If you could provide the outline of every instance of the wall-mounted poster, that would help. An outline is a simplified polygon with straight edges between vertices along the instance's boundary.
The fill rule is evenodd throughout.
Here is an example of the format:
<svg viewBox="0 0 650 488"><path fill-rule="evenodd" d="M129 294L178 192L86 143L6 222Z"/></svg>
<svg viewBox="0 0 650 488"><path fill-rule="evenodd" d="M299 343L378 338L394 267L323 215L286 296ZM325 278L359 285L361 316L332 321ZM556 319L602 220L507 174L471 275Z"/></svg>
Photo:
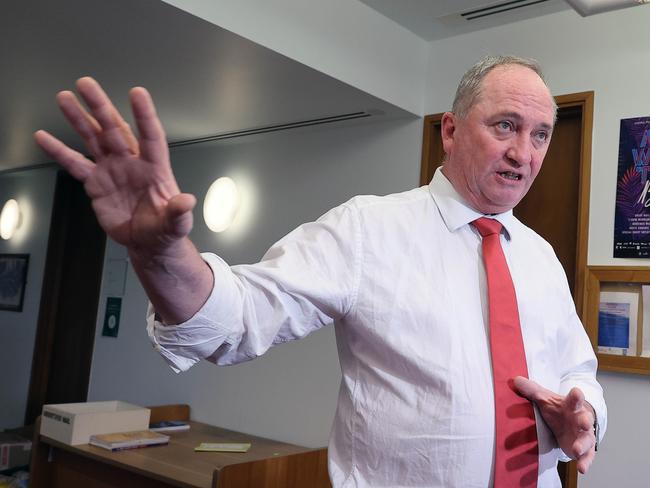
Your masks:
<svg viewBox="0 0 650 488"><path fill-rule="evenodd" d="M0 310L22 311L26 282L29 254L0 254Z"/></svg>
<svg viewBox="0 0 650 488"><path fill-rule="evenodd" d="M614 257L629 258L650 258L650 116L636 118L622 119L620 125L619 150L614 237Z"/></svg>

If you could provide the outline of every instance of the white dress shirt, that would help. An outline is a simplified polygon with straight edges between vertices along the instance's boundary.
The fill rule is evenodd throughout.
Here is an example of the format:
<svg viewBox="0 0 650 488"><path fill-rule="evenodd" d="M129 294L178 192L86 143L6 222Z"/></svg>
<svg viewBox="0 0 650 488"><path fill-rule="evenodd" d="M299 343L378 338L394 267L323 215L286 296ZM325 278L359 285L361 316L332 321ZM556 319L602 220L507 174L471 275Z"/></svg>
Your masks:
<svg viewBox="0 0 650 488"><path fill-rule="evenodd" d="M328 212L316 222L304 224L276 243L258 264L230 267L214 254L203 255L215 273L215 288L203 308L186 323L170 327L155 321L151 310L147 326L154 345L175 370L185 370L204 357L223 366L257 357L275 344L299 338L334 321L343 379L329 447L329 472L334 487L491 487L494 453L494 406L488 334L487 290L479 234L469 223L482 215L466 205L439 169L429 186L383 197L359 196ZM509 213L493 216L505 226L501 238L515 286L530 378L549 389L564 394L577 385L596 410L603 434L606 427L606 409L600 385L595 381L596 357L576 313L563 269L549 244ZM539 487L560 487L556 466L562 454L549 430L538 414L539 462Z"/></svg>

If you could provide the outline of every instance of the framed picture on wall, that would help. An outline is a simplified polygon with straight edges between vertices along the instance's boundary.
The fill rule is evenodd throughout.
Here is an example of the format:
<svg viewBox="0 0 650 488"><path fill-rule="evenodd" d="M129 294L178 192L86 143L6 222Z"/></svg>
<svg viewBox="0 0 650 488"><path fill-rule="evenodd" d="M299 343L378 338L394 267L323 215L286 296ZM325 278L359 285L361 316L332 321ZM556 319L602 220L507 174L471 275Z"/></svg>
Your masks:
<svg viewBox="0 0 650 488"><path fill-rule="evenodd" d="M0 254L0 310L18 311L22 311L26 285L26 281L29 258L29 254Z"/></svg>

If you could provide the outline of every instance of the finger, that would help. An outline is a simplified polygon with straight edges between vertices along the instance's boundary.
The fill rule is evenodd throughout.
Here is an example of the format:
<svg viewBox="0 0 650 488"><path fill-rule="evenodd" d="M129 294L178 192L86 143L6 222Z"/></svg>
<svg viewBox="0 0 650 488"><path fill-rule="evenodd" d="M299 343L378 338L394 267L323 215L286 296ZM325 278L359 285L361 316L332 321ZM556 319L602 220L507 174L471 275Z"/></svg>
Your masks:
<svg viewBox="0 0 650 488"><path fill-rule="evenodd" d="M573 413L575 420L576 430L582 432L593 432L594 428L594 421L593 416L590 412L584 411L577 413Z"/></svg>
<svg viewBox="0 0 650 488"><path fill-rule="evenodd" d="M169 161L166 135L161 123L156 112L155 106L151 97L147 90L141 87L131 89L130 98L133 113L140 137L141 153L143 158L151 162L166 163Z"/></svg>
<svg viewBox="0 0 650 488"><path fill-rule="evenodd" d="M576 426L579 431L589 432L593 433L593 427L594 421L593 414L589 411L584 409L577 413L574 413L575 417Z"/></svg>
<svg viewBox="0 0 650 488"><path fill-rule="evenodd" d="M93 79L89 77L82 77L77 82L77 89L101 128L101 132L102 136L101 141L106 151L122 156L133 154L137 154L137 144L128 125L121 116L109 98L99 84Z"/></svg>
<svg viewBox="0 0 650 488"><path fill-rule="evenodd" d="M572 445L571 444L572 457L577 458L583 455L591 449L595 447L595 436L592 428L586 429L587 430L578 428L574 432L573 437L574 437Z"/></svg>
<svg viewBox="0 0 650 488"><path fill-rule="evenodd" d="M578 388L575 387L570 390L565 399L568 408L573 412L578 412L585 408L585 398L583 392Z"/></svg>
<svg viewBox="0 0 650 488"><path fill-rule="evenodd" d="M116 112L118 116L119 116L123 123L122 128L122 132L131 153L135 155L138 155L140 151L139 148L139 143L130 126L127 122L122 119L120 115Z"/></svg>
<svg viewBox="0 0 650 488"><path fill-rule="evenodd" d="M172 236L179 238L186 236L190 233L193 225L193 217L192 210L196 204L196 199L193 195L187 194L178 194L169 200L166 208L165 231Z"/></svg>
<svg viewBox="0 0 650 488"><path fill-rule="evenodd" d="M581 457L576 460L576 466L578 470L581 474L586 474L592 463L594 459L595 455L595 449L591 448L585 455Z"/></svg>
<svg viewBox="0 0 650 488"><path fill-rule="evenodd" d="M518 393L522 396L532 401L536 401L541 399L545 395L550 392L535 382L527 378L520 376L514 378L513 382L515 390Z"/></svg>
<svg viewBox="0 0 650 488"><path fill-rule="evenodd" d="M48 154L57 161L75 178L83 183L94 168L94 164L79 152L73 150L44 130L39 130L34 135L35 140L40 147Z"/></svg>
<svg viewBox="0 0 650 488"><path fill-rule="evenodd" d="M84 108L73 93L69 91L61 91L56 98L59 106L62 112L75 131L80 135L91 155L97 157L103 154L98 137L101 129L97 122Z"/></svg>

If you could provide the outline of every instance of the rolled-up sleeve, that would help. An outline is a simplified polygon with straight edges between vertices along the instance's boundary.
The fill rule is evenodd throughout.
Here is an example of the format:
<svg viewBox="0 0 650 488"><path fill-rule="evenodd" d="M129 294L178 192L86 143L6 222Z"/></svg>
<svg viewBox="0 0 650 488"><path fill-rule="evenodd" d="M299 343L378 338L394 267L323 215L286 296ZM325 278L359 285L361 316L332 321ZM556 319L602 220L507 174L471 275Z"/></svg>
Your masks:
<svg viewBox="0 0 650 488"><path fill-rule="evenodd" d="M272 246L260 262L252 265L230 266L218 256L209 253L201 254L214 273L214 287L207 301L197 313L186 322L176 325L166 325L159 321L151 304L147 314L147 331L153 345L176 372L185 371L202 359L225 365L246 361L262 354L273 345L302 337L346 314L355 301L360 279L361 257L361 236L358 214L346 203L330 211L317 221L302 225Z"/></svg>
<svg viewBox="0 0 650 488"><path fill-rule="evenodd" d="M585 330L577 315L572 301L568 300L567 307L569 318L567 327L563 329L566 335L559 340L560 347L560 363L564 368L559 391L560 395L567 395L572 388L577 387L582 391L586 399L594 409L599 425L599 437L598 442L602 441L607 428L607 409L602 388L596 379L597 365L597 359Z"/></svg>
<svg viewBox="0 0 650 488"><path fill-rule="evenodd" d="M167 325L158 320L153 306L149 304L147 315L147 332L154 347L163 357L175 372L186 371L198 361L211 355L224 344L236 342L236 338L241 335L240 326L234 321L229 319L229 311L237 309L241 300L229 266L218 256L208 253L203 253L202 257L210 267L215 277L214 286L206 302L198 312L187 321L176 325Z"/></svg>

